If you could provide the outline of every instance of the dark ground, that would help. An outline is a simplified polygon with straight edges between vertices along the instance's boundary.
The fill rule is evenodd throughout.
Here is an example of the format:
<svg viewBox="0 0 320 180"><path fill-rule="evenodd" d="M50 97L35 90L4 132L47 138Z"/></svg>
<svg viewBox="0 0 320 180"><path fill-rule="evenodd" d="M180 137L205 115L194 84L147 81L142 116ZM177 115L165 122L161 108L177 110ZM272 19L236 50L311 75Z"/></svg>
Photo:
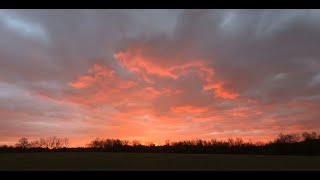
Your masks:
<svg viewBox="0 0 320 180"><path fill-rule="evenodd" d="M320 156L273 156L251 155L229 155L207 154L174 154L152 153L119 153L97 152L45 152L41 153L0 153L0 170L84 170L320 170Z"/></svg>

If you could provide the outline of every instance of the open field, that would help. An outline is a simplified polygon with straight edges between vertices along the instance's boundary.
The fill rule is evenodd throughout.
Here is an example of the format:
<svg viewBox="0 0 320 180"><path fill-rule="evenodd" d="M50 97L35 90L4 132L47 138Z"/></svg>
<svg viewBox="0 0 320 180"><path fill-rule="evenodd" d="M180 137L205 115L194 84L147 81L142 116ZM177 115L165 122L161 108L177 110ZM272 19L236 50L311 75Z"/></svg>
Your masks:
<svg viewBox="0 0 320 180"><path fill-rule="evenodd" d="M53 152L49 153L0 153L0 170L320 170L320 156L272 156L238 155L197 154L171 154L149 153L119 153L97 152Z"/></svg>

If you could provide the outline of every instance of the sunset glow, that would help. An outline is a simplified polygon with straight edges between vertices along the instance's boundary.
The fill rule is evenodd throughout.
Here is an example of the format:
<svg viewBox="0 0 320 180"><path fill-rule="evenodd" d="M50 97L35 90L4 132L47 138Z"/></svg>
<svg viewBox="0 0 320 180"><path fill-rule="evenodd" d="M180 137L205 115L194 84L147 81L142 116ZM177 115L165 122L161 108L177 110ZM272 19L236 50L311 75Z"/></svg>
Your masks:
<svg viewBox="0 0 320 180"><path fill-rule="evenodd" d="M318 50L320 42L320 10L124 10L0 10L0 144L13 144L21 137L32 139L49 136L68 137L72 146L84 146L96 137L139 140L143 143L153 142L157 145L164 144L166 140L207 139L223 139L240 137L245 140L266 141L273 139L279 133L314 131L320 131L320 55ZM233 19L226 20L230 13L236 14Z"/></svg>

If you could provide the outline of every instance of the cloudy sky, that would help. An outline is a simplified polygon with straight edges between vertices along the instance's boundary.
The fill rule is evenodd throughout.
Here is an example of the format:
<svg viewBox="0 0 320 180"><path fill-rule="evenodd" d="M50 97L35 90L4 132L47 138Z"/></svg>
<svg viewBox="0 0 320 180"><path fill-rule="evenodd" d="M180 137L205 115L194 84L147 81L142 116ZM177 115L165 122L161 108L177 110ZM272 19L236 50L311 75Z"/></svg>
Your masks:
<svg viewBox="0 0 320 180"><path fill-rule="evenodd" d="M0 144L13 144L21 137L32 139L50 136L69 137L73 146L81 146L98 137L127 139L131 140L138 139L144 142L151 141L161 145L166 140L203 139L235 137L241 137L246 140L265 141L272 139L281 132L320 131L320 10L0 10Z"/></svg>

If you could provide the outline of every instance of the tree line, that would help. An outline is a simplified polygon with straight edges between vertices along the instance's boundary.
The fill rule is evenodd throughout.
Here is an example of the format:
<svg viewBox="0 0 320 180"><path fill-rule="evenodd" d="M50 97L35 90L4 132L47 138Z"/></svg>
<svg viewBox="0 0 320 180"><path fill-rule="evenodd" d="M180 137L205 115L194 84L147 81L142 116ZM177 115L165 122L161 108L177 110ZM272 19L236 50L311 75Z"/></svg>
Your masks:
<svg viewBox="0 0 320 180"><path fill-rule="evenodd" d="M27 138L20 138L15 146L0 146L0 152L54 152L58 151L71 152L134 152L171 153L195 153L218 154L250 154L273 155L320 155L320 135L315 132L305 132L301 134L297 133L287 134L280 133L274 140L266 143L258 142L254 143L250 141L246 142L239 138L234 139L230 138L226 140L219 140L215 139L207 140L196 139L194 140L174 141L170 142L168 139L164 145L157 146L151 142L142 144L139 140L128 141L128 140L96 138L90 142L84 147L73 148L69 147L70 144L69 139L56 137L42 138L29 142Z"/></svg>
<svg viewBox="0 0 320 180"><path fill-rule="evenodd" d="M16 143L15 147L20 148L37 148L56 149L65 148L69 147L69 139L67 138L59 138L55 136L51 136L53 137L43 138L38 139L40 140L36 140L29 142L27 138L24 137L18 140L18 143Z"/></svg>
<svg viewBox="0 0 320 180"><path fill-rule="evenodd" d="M37 152L53 150L57 150L66 149L69 147L70 143L68 138L60 138L55 136L51 136L53 137L42 138L32 141L29 142L28 138L24 137L19 139L17 143L13 146L4 145L0 146L0 152L32 152L36 151Z"/></svg>

